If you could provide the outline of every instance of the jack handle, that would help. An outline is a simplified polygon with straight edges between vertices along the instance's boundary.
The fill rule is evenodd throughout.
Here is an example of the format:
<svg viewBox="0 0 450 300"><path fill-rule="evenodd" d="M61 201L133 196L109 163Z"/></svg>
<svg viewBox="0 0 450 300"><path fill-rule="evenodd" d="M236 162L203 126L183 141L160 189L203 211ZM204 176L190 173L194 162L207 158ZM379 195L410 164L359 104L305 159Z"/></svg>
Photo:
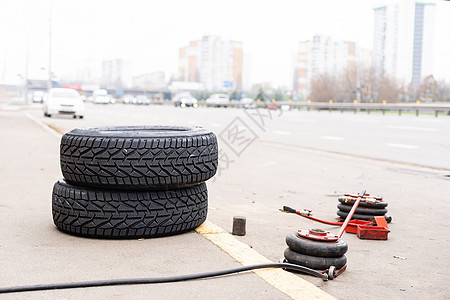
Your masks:
<svg viewBox="0 0 450 300"><path fill-rule="evenodd" d="M353 205L352 208L348 214L338 233L338 238L341 238L343 234L345 229L352 218L355 211L364 195L365 195L366 190L362 190L359 194L357 199Z"/></svg>

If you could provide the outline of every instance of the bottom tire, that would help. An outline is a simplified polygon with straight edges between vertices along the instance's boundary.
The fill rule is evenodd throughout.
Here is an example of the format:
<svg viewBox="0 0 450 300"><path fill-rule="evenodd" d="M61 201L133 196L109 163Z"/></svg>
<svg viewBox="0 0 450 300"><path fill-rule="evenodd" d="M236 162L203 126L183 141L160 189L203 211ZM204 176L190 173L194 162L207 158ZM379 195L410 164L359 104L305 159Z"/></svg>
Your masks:
<svg viewBox="0 0 450 300"><path fill-rule="evenodd" d="M368 221L375 217L374 215L367 215L353 214L352 219L356 219ZM337 213L337 215L343 219L347 218L348 212L344 212L340 210L338 210ZM387 223L390 223L392 220L392 218L393 217L384 215L384 219L385 218Z"/></svg>
<svg viewBox="0 0 450 300"><path fill-rule="evenodd" d="M298 253L293 251L288 247L284 252L284 256L288 262L295 264L301 265L312 269L319 270L327 270L330 266L334 266L338 269L342 268L347 263L347 259L345 255L336 258L324 257L312 256Z"/></svg>
<svg viewBox="0 0 450 300"><path fill-rule="evenodd" d="M107 190L70 185L63 180L59 180L54 186L52 197L52 206L53 220L58 229L72 234L86 237L123 239L132 238L155 237L178 234L196 228L206 220L208 203L207 202L207 188L205 183L184 188L158 191L125 191Z"/></svg>

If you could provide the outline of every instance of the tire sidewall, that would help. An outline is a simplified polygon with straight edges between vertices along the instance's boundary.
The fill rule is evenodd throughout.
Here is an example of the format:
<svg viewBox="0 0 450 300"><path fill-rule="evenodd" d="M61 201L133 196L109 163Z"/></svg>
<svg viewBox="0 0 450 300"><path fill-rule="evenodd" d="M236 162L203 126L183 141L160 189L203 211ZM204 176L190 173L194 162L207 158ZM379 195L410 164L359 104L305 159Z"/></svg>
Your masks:
<svg viewBox="0 0 450 300"><path fill-rule="evenodd" d="M207 134L211 132L201 127L196 126L192 127L184 126L117 126L115 127L91 127L74 129L67 134L69 135L91 137L100 137L123 138L156 138L179 137L187 137Z"/></svg>

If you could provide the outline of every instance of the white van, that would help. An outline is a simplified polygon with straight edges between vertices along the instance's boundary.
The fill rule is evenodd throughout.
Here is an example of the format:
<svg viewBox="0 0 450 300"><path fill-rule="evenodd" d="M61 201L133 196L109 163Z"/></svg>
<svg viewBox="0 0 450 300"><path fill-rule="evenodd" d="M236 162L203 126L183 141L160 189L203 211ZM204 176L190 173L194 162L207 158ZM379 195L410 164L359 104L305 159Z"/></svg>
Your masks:
<svg viewBox="0 0 450 300"><path fill-rule="evenodd" d="M93 103L100 104L107 104L111 103L111 98L106 89L98 89L93 92Z"/></svg>
<svg viewBox="0 0 450 300"><path fill-rule="evenodd" d="M206 101L207 106L214 106L221 107L219 106L227 107L227 104L228 106L230 102L229 100L229 96L226 94L212 94Z"/></svg>

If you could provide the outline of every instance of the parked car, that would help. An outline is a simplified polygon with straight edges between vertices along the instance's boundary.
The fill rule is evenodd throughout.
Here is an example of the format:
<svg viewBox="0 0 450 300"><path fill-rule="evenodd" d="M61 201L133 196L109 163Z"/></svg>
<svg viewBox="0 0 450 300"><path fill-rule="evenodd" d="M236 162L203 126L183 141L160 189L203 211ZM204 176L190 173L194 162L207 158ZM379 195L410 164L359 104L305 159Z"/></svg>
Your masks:
<svg viewBox="0 0 450 300"><path fill-rule="evenodd" d="M75 89L57 88L52 88L49 93L46 100L43 105L44 116L50 117L54 114L64 114L73 115L74 118L79 117L80 119L84 117L85 109L85 105L81 98L79 93Z"/></svg>
<svg viewBox="0 0 450 300"><path fill-rule="evenodd" d="M122 98L122 103L125 104L135 104L137 101L133 95L124 95Z"/></svg>
<svg viewBox="0 0 450 300"><path fill-rule="evenodd" d="M256 103L255 103L254 99L250 98L242 98L240 101L240 107L247 109L253 109L257 107Z"/></svg>
<svg viewBox="0 0 450 300"><path fill-rule="evenodd" d="M139 95L137 96L136 97L136 104L141 105L148 105L150 104L150 100L147 96L143 95Z"/></svg>
<svg viewBox="0 0 450 300"><path fill-rule="evenodd" d="M212 94L206 101L207 106L214 106L219 107L221 106L226 107L228 106L230 102L229 97L227 94Z"/></svg>
<svg viewBox="0 0 450 300"><path fill-rule="evenodd" d="M111 102L111 98L106 89L98 89L93 92L93 103L98 104L110 104Z"/></svg>
<svg viewBox="0 0 450 300"><path fill-rule="evenodd" d="M269 103L267 106L267 109L271 110L275 110L279 109L279 105L273 103Z"/></svg>
<svg viewBox="0 0 450 300"><path fill-rule="evenodd" d="M44 92L40 91L35 91L33 94L32 98L32 102L35 103L43 103L44 97Z"/></svg>
<svg viewBox="0 0 450 300"><path fill-rule="evenodd" d="M174 106L178 107L194 107L194 108L198 107L197 99L193 97L190 93L179 93L175 95L172 101L173 101Z"/></svg>

